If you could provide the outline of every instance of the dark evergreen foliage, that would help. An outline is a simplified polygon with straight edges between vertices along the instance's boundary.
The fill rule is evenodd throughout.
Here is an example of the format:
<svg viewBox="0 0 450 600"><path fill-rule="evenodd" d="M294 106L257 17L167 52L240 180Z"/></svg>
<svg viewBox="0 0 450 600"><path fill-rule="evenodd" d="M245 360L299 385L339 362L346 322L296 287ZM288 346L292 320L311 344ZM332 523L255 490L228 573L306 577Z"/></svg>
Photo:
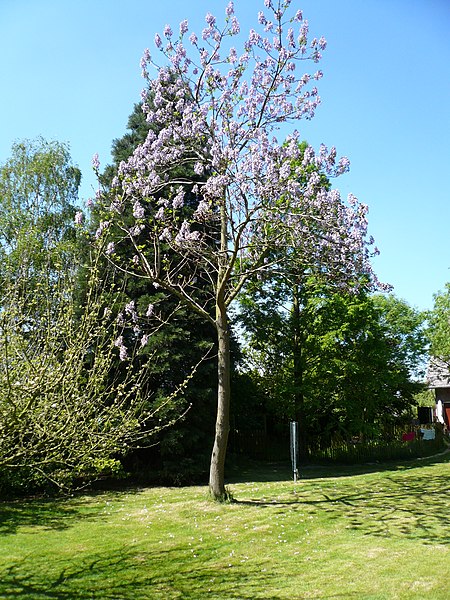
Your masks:
<svg viewBox="0 0 450 600"><path fill-rule="evenodd" d="M176 425L162 433L156 445L133 452L126 461L126 467L137 478L149 480L158 479L174 483L197 481L207 473L214 431L216 384L214 356L215 333L212 327L194 313L190 313L162 290L156 288L147 280L129 277L116 270L114 274L115 283L124 289L123 305L134 302L138 315L145 316L150 305L159 319L166 323L154 334L155 321L152 316L143 318L140 324L141 334L153 331L147 346L148 353L157 349L158 359L149 369L148 392L149 403L158 403L176 386L181 384L190 374L193 367L198 364L196 374L190 381L182 397L178 401L180 414L187 410L185 415ZM126 160L146 137L150 127L146 120L140 104L136 104L128 120L128 132L122 137L114 140L112 147L113 164L106 167L99 179L104 189L102 202L93 209L93 232L101 221L102 204L108 201L108 193L121 161ZM197 199L191 194L185 198L186 218L196 209ZM132 249L121 250L121 261L132 262ZM202 295L202 286L208 285L199 278L198 294ZM127 345L133 345L131 328ZM105 259L104 268L111 271L109 263ZM114 234L120 236L120 230Z"/></svg>

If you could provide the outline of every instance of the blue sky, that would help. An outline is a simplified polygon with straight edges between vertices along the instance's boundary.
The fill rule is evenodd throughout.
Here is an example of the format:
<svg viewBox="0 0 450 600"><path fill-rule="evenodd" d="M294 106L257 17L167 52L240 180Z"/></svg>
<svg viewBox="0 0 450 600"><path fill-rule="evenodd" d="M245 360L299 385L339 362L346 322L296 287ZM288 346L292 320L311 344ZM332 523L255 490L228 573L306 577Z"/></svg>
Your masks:
<svg viewBox="0 0 450 600"><path fill-rule="evenodd" d="M329 43L320 66L325 77L318 83L322 104L312 122L301 122L296 125L305 140L317 147L323 142L351 160L351 171L334 182L344 195L351 192L370 207L370 231L382 253L373 262L380 279L393 285L396 295L421 309L432 308L432 296L450 280L450 189L447 181L450 167L450 0L292 0L293 9L302 9L314 35L325 37ZM13 141L41 136L69 143L73 160L83 172L81 196L84 201L96 191L90 160L97 151L103 164L109 162L111 141L125 133L127 119L143 88L139 63L144 48L153 49L153 36L169 22L175 30L182 19L188 18L191 30L202 31L206 11L221 16L228 0L169 0L0 0L0 163L8 159ZM235 8L244 32L256 24L256 14L263 6L263 0L235 0Z"/></svg>

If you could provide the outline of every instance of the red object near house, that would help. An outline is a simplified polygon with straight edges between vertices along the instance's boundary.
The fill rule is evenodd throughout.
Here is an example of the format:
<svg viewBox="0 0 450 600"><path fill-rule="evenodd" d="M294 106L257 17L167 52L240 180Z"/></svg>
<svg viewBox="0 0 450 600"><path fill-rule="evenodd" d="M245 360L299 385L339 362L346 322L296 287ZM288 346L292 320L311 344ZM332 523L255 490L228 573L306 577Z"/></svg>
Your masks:
<svg viewBox="0 0 450 600"><path fill-rule="evenodd" d="M450 424L450 407L448 404L444 406L445 414L445 418L444 416L447 426L449 426Z"/></svg>
<svg viewBox="0 0 450 600"><path fill-rule="evenodd" d="M437 358L432 358L429 363L427 377L429 389L434 389L435 391L436 404L440 401L442 402L443 414L443 419L448 429L450 426L450 365L446 362Z"/></svg>
<svg viewBox="0 0 450 600"><path fill-rule="evenodd" d="M410 432L402 434L402 441L413 441L415 437L415 432L413 431L414 432Z"/></svg>

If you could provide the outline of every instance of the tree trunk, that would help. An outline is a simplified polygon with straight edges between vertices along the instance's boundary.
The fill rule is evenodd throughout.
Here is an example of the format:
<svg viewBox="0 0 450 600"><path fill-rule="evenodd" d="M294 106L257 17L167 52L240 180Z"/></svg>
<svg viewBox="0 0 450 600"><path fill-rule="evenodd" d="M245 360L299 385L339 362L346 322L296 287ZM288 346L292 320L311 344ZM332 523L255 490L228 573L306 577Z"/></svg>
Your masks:
<svg viewBox="0 0 450 600"><path fill-rule="evenodd" d="M210 469L209 490L212 497L217 500L227 500L227 493L225 489L225 480L224 475L226 454L229 430L230 410L230 339L226 309L223 303L218 303L217 310L216 324L218 339L218 400L214 444L211 458Z"/></svg>

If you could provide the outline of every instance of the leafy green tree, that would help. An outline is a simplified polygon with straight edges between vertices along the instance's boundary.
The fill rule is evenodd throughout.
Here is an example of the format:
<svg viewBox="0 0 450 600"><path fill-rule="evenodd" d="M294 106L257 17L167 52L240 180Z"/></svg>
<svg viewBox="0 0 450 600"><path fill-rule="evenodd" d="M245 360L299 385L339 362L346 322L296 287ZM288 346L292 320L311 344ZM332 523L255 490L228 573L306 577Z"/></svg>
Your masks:
<svg viewBox="0 0 450 600"><path fill-rule="evenodd" d="M105 309L102 295L98 295L98 273L91 271L89 292L81 312L73 303L73 289L65 276L52 286L48 302L44 304L32 292L18 294L16 288L9 286L2 291L3 309L0 314L0 486L3 493L9 489L31 489L44 486L68 489L106 474L117 475L120 470L119 458L127 453L135 444L141 444L170 420L169 413L174 417L174 397L166 398L150 411L148 405L145 368L133 368L132 363L120 374L114 369L117 353L117 341L125 330ZM36 311L39 315L39 324L35 322ZM154 355L146 360L158 360ZM30 320L35 324L30 330ZM116 376L111 378L112 370Z"/></svg>
<svg viewBox="0 0 450 600"><path fill-rule="evenodd" d="M281 418L299 418L295 403L298 396L298 385L303 401L303 422L302 435L306 437L304 446L327 445L336 434L348 440L352 436L373 437L402 419L410 416L416 393L423 387L418 382L426 348L423 326L425 316L393 296L337 293L310 280L302 289L301 310L297 315L292 307L285 307L282 311L274 309L274 303L265 299L271 310L266 312L264 303L243 304L242 319L247 336L249 363L254 379L265 388L268 399L267 410ZM292 318L298 319L298 333L301 337L301 381L297 377L294 356L298 350L292 332Z"/></svg>
<svg viewBox="0 0 450 600"><path fill-rule="evenodd" d="M430 344L430 352L431 356L438 358L445 363L450 366L450 283L447 283L444 290L443 290L434 295L434 308L427 314L428 322L427 334Z"/></svg>
<svg viewBox="0 0 450 600"><path fill-rule="evenodd" d="M423 332L424 316L404 302L392 296L334 296L318 310L316 334L316 354L320 354L323 366L319 373L325 382L327 373L331 375L328 379L329 385L321 390L322 402L326 407L330 398L330 412L338 418L336 424L345 436L358 435L363 438L380 435L385 428L410 417L415 403L415 394L422 389L417 376L426 351L426 344Z"/></svg>
<svg viewBox="0 0 450 600"><path fill-rule="evenodd" d="M0 275L3 281L9 279L35 286L39 278L39 273L46 271L50 278L53 271L76 269L76 241L74 225L78 190L82 174L72 163L67 145L55 141L51 143L40 138L33 141L27 140L15 143L12 148L11 156L0 168L0 254L1 258Z"/></svg>
<svg viewBox="0 0 450 600"><path fill-rule="evenodd" d="M428 345L426 330L427 313L413 308L405 301L392 294L384 295L376 294L371 297L375 307L380 315L380 323L385 332L388 339L395 352L398 362L403 364L408 371L410 378L418 381L424 378L425 361Z"/></svg>

